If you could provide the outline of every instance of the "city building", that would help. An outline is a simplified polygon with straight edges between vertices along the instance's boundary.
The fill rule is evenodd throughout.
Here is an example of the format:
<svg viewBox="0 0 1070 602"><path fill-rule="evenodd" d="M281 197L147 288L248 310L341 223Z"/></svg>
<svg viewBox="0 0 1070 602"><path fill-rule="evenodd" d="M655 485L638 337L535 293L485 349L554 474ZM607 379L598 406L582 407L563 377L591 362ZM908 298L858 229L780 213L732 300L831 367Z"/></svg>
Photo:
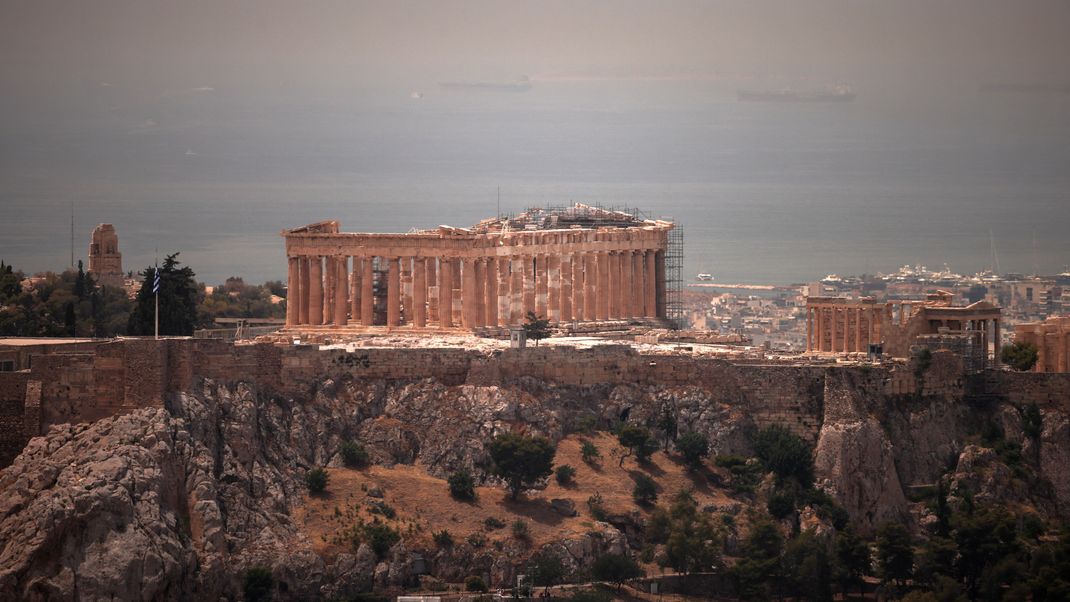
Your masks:
<svg viewBox="0 0 1070 602"><path fill-rule="evenodd" d="M514 217L489 218L468 229L448 226L407 233L343 233L337 221L325 221L282 232L288 260L288 329L390 327L452 329L503 328L524 323L530 311L554 324L622 320L666 325L675 304L667 284L667 269L673 271L670 235L675 225L669 221L646 219L634 213L577 205L558 209L534 209Z"/></svg>

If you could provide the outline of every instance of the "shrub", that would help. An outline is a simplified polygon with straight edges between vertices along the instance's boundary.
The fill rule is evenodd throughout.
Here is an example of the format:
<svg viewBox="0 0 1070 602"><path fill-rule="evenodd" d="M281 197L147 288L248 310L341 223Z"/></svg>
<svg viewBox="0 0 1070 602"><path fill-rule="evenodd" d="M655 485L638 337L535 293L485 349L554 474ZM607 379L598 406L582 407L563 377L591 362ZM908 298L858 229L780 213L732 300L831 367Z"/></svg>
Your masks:
<svg viewBox="0 0 1070 602"><path fill-rule="evenodd" d="M915 376L917 379L921 379L931 366L933 357L932 352L928 347L921 348L914 357L915 362L914 369Z"/></svg>
<svg viewBox="0 0 1070 602"><path fill-rule="evenodd" d="M247 602L256 602L270 600L274 582L273 575L269 568L261 566L254 566L246 570L244 576L244 600Z"/></svg>
<svg viewBox="0 0 1070 602"><path fill-rule="evenodd" d="M609 592L594 590L581 590L573 593L569 600L572 602L610 602L613 600L613 596Z"/></svg>
<svg viewBox="0 0 1070 602"><path fill-rule="evenodd" d="M519 540L527 540L530 536L530 529L528 523L521 519L516 519L511 526L512 535Z"/></svg>
<svg viewBox="0 0 1070 602"><path fill-rule="evenodd" d="M487 586L482 577L475 575L470 575L465 580L465 590L471 592L487 592L488 590Z"/></svg>
<svg viewBox="0 0 1070 602"><path fill-rule="evenodd" d="M600 452L595 444L589 440L583 440L581 446L581 454L584 462L590 464L596 462L600 457Z"/></svg>
<svg viewBox="0 0 1070 602"><path fill-rule="evenodd" d="M694 432L689 432L679 437L676 442L676 446L683 458L686 464L692 469L696 469L702 466L703 460L709 455L709 442L705 435Z"/></svg>
<svg viewBox="0 0 1070 602"><path fill-rule="evenodd" d="M604 505L604 499L600 494L596 493L589 497L586 503L591 516L596 520L604 522L608 515Z"/></svg>
<svg viewBox="0 0 1070 602"><path fill-rule="evenodd" d="M578 420L577 427L579 431L585 433L592 433L597 430L598 424L598 417L594 415L585 415Z"/></svg>
<svg viewBox="0 0 1070 602"><path fill-rule="evenodd" d="M639 474L635 479L635 483L632 494L635 502L640 505L646 506L655 503L657 499L657 485L650 477L644 474Z"/></svg>
<svg viewBox="0 0 1070 602"><path fill-rule="evenodd" d="M318 494L324 492L327 486L329 478L327 471L322 468L314 468L306 473L305 478L305 482L311 494Z"/></svg>
<svg viewBox="0 0 1070 602"><path fill-rule="evenodd" d="M374 551L377 557L381 558L401 539L400 534L397 530L387 525L376 520L376 521L364 526L362 535L364 539Z"/></svg>
<svg viewBox="0 0 1070 602"><path fill-rule="evenodd" d="M495 517L489 517L484 520L484 525L487 530L495 530L503 528L507 525L505 522Z"/></svg>
<svg viewBox="0 0 1070 602"><path fill-rule="evenodd" d="M767 508L771 516L779 520L786 518L791 515L795 508L795 497L789 492L774 492L769 498L767 502Z"/></svg>
<svg viewBox="0 0 1070 602"><path fill-rule="evenodd" d="M486 545L486 538L482 533L474 532L466 538L467 543L473 548L479 549Z"/></svg>
<svg viewBox="0 0 1070 602"><path fill-rule="evenodd" d="M438 547L447 548L454 546L454 541L452 536L449 531L444 529L443 531L432 533L433 540Z"/></svg>
<svg viewBox="0 0 1070 602"><path fill-rule="evenodd" d="M766 469L774 472L779 480L793 478L804 488L810 487L813 481L813 463L810 445L783 426L773 425L760 431L756 434L753 442L756 454Z"/></svg>
<svg viewBox="0 0 1070 602"><path fill-rule="evenodd" d="M448 478L448 483L450 494L455 498L461 500L474 500L476 496L475 491L475 483L473 478L466 470L463 470L452 473Z"/></svg>
<svg viewBox="0 0 1070 602"><path fill-rule="evenodd" d="M371 502L367 505L369 513L376 514L380 514L388 519L392 519L396 518L396 510L388 503L376 500L376 501Z"/></svg>
<svg viewBox="0 0 1070 602"><path fill-rule="evenodd" d="M369 462L369 455L363 445L352 441L347 440L340 445L339 452L342 457L344 464L348 467L359 467L366 466Z"/></svg>
<svg viewBox="0 0 1070 602"><path fill-rule="evenodd" d="M577 470L570 465L565 464L557 467L555 472L555 476L557 483L563 486L566 486L572 483Z"/></svg>

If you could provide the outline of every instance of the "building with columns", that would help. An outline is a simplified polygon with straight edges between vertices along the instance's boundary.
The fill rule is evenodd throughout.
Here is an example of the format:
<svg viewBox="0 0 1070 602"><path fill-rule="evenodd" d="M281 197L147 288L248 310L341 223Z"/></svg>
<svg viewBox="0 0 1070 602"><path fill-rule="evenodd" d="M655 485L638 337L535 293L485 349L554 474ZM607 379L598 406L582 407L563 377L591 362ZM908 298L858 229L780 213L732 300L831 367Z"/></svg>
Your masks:
<svg viewBox="0 0 1070 602"><path fill-rule="evenodd" d="M967 306L953 306L953 293L939 290L922 300L903 300L877 301L872 298L807 297L807 351L823 353L866 353L871 345L881 345L883 353L895 357L908 357L912 346L927 335L961 335L973 340L984 358L998 361L1000 345L1001 309L983 300Z"/></svg>
<svg viewBox="0 0 1070 602"><path fill-rule="evenodd" d="M1019 324L1015 326L1015 342L1023 342L1032 343L1038 349L1038 360L1032 371L1039 372L1070 372L1070 316L1050 317L1042 322L1038 322Z"/></svg>
<svg viewBox="0 0 1070 602"><path fill-rule="evenodd" d="M663 325L666 314L666 253L672 222L638 218L632 214L579 205L560 210L532 210L516 217L487 219L470 228L442 226L436 229L393 234L341 232L338 221L327 221L283 231L288 261L287 328L359 328L462 329L501 328L524 323L529 311L558 324L618 320L641 320Z"/></svg>

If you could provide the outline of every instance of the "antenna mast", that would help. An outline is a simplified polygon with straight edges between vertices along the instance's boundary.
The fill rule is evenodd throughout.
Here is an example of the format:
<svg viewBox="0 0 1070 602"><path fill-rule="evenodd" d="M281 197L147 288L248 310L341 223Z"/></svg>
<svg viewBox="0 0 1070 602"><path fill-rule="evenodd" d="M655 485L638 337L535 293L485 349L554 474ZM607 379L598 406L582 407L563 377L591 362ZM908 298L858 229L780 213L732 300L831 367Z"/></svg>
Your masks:
<svg viewBox="0 0 1070 602"><path fill-rule="evenodd" d="M73 270L75 264L74 263L74 203L75 202L71 201L70 208L71 208L70 215L70 266Z"/></svg>

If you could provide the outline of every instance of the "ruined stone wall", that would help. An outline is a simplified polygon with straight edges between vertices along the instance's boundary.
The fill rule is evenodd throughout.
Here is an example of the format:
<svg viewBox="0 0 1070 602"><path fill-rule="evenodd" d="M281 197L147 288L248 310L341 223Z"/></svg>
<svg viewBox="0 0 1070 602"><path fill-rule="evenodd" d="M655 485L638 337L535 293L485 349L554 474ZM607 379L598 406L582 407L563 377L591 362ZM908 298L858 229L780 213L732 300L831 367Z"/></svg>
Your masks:
<svg viewBox="0 0 1070 602"><path fill-rule="evenodd" d="M0 467L7 466L18 454L27 442L23 432L24 415L24 403L29 374L25 372L15 373L0 373Z"/></svg>
<svg viewBox="0 0 1070 602"><path fill-rule="evenodd" d="M1016 404L1035 404L1043 408L1059 409L1064 412L1070 412L1070 373L1054 373L1012 372L1011 371L994 373L998 377L989 379L990 387L994 387L991 393L1003 397Z"/></svg>

